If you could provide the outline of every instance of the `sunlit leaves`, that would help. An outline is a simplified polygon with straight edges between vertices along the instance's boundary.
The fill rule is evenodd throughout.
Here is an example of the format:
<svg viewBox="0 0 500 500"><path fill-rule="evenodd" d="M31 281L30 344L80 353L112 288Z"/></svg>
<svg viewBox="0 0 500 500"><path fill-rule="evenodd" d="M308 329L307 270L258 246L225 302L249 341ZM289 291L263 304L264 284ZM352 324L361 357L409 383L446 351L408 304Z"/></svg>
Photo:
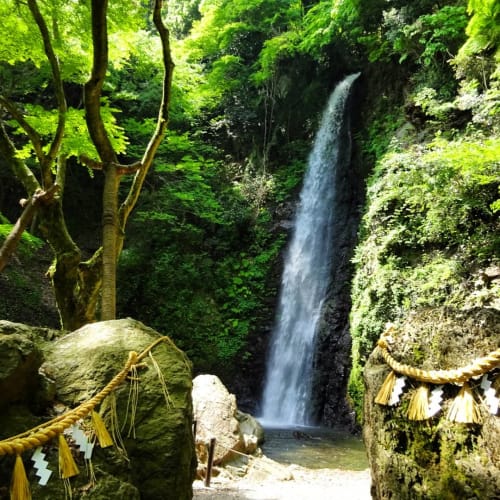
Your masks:
<svg viewBox="0 0 500 500"><path fill-rule="evenodd" d="M51 40L60 63L64 79L82 83L89 73L92 55L89 2L50 0L46 2L37 2L47 25L50 29ZM13 64L30 61L39 67L47 63L38 29L27 6L23 3L12 0L0 0L0 35L2 42L0 49L0 60ZM134 52L137 45L144 36L143 31L146 24L143 7L139 1L127 0L122 2L110 2L109 15L109 45L110 59L117 68Z"/></svg>
<svg viewBox="0 0 500 500"><path fill-rule="evenodd" d="M379 233L381 248L391 247L421 249L429 245L435 245L439 248L449 248L464 245L473 253L477 251L468 239L480 241L486 251L484 235L493 219L493 209L498 200L498 187L500 180L499 139L449 141L438 137L429 147L416 147L404 152L386 155L378 165L376 174L369 188L369 209L365 218L372 228L368 230L372 238L377 237L373 227L377 226L384 231Z"/></svg>
<svg viewBox="0 0 500 500"><path fill-rule="evenodd" d="M31 60L38 67L46 60L41 43L41 39L36 26L27 7L20 3L9 0L1 0L0 3L0 37L2 41L0 45L0 59L10 64Z"/></svg>
<svg viewBox="0 0 500 500"><path fill-rule="evenodd" d="M298 41L300 40L300 34L294 31L285 31L285 32L266 41L261 51L256 65L259 69L250 77L258 84L264 82L272 78L281 60L289 58L293 56L297 50Z"/></svg>
<svg viewBox="0 0 500 500"><path fill-rule="evenodd" d="M64 139L60 153L68 157L77 157L82 153L98 160L96 150L88 134L84 118L84 110L70 108L67 113ZM39 105L25 105L25 119L38 133L47 145L46 149L48 150L49 142L56 130L58 117L57 112L53 110L47 110ZM117 124L114 114L117 110L103 105L102 114L112 143L118 153L125 152L128 141L121 126ZM29 159L33 154L32 143L26 142L24 146L18 150L18 156L23 159ZM18 126L15 133L22 136L23 130ZM14 125L15 121L10 123Z"/></svg>
<svg viewBox="0 0 500 500"><path fill-rule="evenodd" d="M468 12L473 15L467 27L467 33L470 39L463 49L464 53L471 52L476 52L490 48L496 48L498 51L500 40L500 6L497 0L469 0L468 7Z"/></svg>

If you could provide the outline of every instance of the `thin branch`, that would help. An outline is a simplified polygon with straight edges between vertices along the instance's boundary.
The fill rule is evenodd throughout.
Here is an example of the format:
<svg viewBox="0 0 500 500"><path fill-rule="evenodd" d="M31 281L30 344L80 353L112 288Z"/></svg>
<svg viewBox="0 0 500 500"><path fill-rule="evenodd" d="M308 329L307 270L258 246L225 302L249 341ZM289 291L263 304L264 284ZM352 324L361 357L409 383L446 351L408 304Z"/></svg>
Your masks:
<svg viewBox="0 0 500 500"><path fill-rule="evenodd" d="M128 217L136 204L146 176L151 166L158 148L164 137L168 123L169 117L169 108L171 93L171 89L174 65L171 55L169 36L169 31L164 24L161 15L162 8L163 4L163 0L155 0L153 8L153 20L158 32L161 41L164 72L162 92L162 98L155 130L143 155L141 168L137 171L128 195L120 208L119 214L120 224L122 228L125 226Z"/></svg>
<svg viewBox="0 0 500 500"><path fill-rule="evenodd" d="M35 0L28 0L28 5L34 19L39 29L43 41L45 53L51 67L52 75L58 107L58 124L48 152L45 157L42 167L42 173L45 187L50 186L53 182L50 170L60 150L64 134L67 107L59 63L53 48L48 28Z"/></svg>
<svg viewBox="0 0 500 500"><path fill-rule="evenodd" d="M136 172L142 167L142 163L139 160L129 165L120 164L115 162L110 162L109 165L115 168L116 172L119 176L125 175L129 175ZM80 154L79 161L84 165L93 170L104 170L104 163L93 159L84 154Z"/></svg>
<svg viewBox="0 0 500 500"><path fill-rule="evenodd" d="M59 189L58 184L53 184L47 191L37 190L29 200L25 201L24 205L24 209L21 215L16 222L0 249L0 272L2 272L12 255L16 249L24 231L33 217L40 203L46 203L53 199Z"/></svg>
<svg viewBox="0 0 500 500"><path fill-rule="evenodd" d="M91 158L84 154L80 154L79 157L79 161L84 165L93 170L103 170L103 162L95 160Z"/></svg>
<svg viewBox="0 0 500 500"><path fill-rule="evenodd" d="M116 170L118 175L122 176L123 175L129 175L138 171L142 168L143 165L141 161L137 161L133 163L128 165L117 164L113 164Z"/></svg>
<svg viewBox="0 0 500 500"><path fill-rule="evenodd" d="M40 184L33 173L21 159L17 156L17 152L5 129L4 124L0 121L0 153L4 158L16 177L20 180L29 195L32 195L36 190L41 188Z"/></svg>
<svg viewBox="0 0 500 500"><path fill-rule="evenodd" d="M15 120L25 132L33 146L35 153L40 164L43 163L45 155L43 152L43 145L39 134L25 119L22 111L18 109L16 105L3 95L0 95L0 104Z"/></svg>

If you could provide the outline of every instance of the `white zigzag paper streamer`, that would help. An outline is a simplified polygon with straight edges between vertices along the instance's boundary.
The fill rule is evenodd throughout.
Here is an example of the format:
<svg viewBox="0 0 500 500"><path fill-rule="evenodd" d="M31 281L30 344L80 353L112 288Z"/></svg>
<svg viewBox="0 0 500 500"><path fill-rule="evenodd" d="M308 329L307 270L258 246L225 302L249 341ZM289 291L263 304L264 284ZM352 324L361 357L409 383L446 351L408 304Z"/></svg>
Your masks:
<svg viewBox="0 0 500 500"><path fill-rule="evenodd" d="M441 409L441 404L443 397L442 398L443 392L443 385L436 386L431 392L429 399L429 406L428 411L429 417L435 416Z"/></svg>
<svg viewBox="0 0 500 500"><path fill-rule="evenodd" d="M89 441L85 433L77 426L73 425L71 428L71 434L77 445L79 446L80 452L84 453L84 459L90 459L92 455L94 444Z"/></svg>
<svg viewBox="0 0 500 500"><path fill-rule="evenodd" d="M406 382L406 378L407 377L404 376L397 378L389 401L388 404L389 406L393 406L399 403L400 398L403 391L403 387L405 386Z"/></svg>
<svg viewBox="0 0 500 500"><path fill-rule="evenodd" d="M489 408L490 413L494 415L498 412L498 410L500 403L500 399L496 395L496 390L492 387L492 383L489 379L487 374L484 374L480 385L483 390L484 397L486 403Z"/></svg>
<svg viewBox="0 0 500 500"><path fill-rule="evenodd" d="M52 471L47 468L48 463L45 459L45 455L42 450L42 446L36 448L33 454L31 459L34 463L34 467L36 470L36 475L40 477L39 484L45 486L52 473Z"/></svg>

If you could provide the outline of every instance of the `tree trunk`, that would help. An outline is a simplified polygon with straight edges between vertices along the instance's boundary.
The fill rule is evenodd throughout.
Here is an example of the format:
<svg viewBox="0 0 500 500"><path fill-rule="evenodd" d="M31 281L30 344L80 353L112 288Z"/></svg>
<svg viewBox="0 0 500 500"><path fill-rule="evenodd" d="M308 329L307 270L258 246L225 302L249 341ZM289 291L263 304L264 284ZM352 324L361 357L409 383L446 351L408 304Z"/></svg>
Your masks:
<svg viewBox="0 0 500 500"><path fill-rule="evenodd" d="M20 108L0 94L0 105L21 127L32 145L40 167L41 183L19 156L1 121L0 124L0 154L5 157L14 174L23 184L30 198L36 191L49 192L56 182L60 189L60 196L39 207L37 211L38 228L54 252L55 259L47 274L51 278L63 328L67 330L73 330L95 320L98 301L102 289L102 319L112 319L116 317L116 264L123 245L124 233L126 222L138 199L144 180L166 131L173 69L169 41L169 33L162 21L161 13L163 1L159 0L153 2L153 19L161 40L164 69L163 93L156 128L141 160L129 166L119 165L101 115L101 96L108 65L107 0L91 0L92 19L93 62L91 74L84 87L85 117L89 133L99 155L100 161L89 160L104 170L105 182L103 197L103 247L87 262L81 262L81 252L68 233L62 207L62 196L64 184L65 158L61 157L61 145L64 135L65 116L67 108L58 60L53 50L49 31L39 10L36 0L28 0L29 9L40 30L46 55L51 67L55 93L58 104L58 125L50 144L45 144L42 135L27 122ZM136 173L128 195L118 211L118 191L120 175ZM13 237L19 239L28 211ZM15 239L5 249L10 252Z"/></svg>
<svg viewBox="0 0 500 500"><path fill-rule="evenodd" d="M67 230L62 210L62 201L58 199L49 205L41 207L38 212L40 222L38 227L51 246L55 256L54 262L49 269L47 274L52 281L61 321L62 328L71 331L77 329L86 324L95 320L95 314L102 281L101 273L102 257L102 252L98 251L90 260L85 262L81 262L81 252L71 238Z"/></svg>
<svg viewBox="0 0 500 500"><path fill-rule="evenodd" d="M117 203L119 180L119 175L114 165L108 165L105 169L105 179L103 195L103 217L102 221L103 225L102 292L102 303L101 320L108 320L116 318L116 279L117 251L116 247L118 226Z"/></svg>
<svg viewBox="0 0 500 500"><path fill-rule="evenodd" d="M62 329L74 330L95 319L95 313L101 285L101 272L102 252L98 251L90 261L82 262L79 248L75 244L68 232L62 210L62 195L64 183L65 158L60 158L57 170L57 185L53 184L44 194L51 193L45 203L38 204L37 209L38 229L54 251L54 262L48 271L47 276L51 278L60 317ZM23 185L30 197L34 198L37 193L44 193L37 179L22 159L18 157L14 145L8 136L2 123L0 127L0 153L16 177ZM29 209L20 217L18 230L12 235L13 240L6 243L5 252L10 253L20 236L33 210ZM57 190L58 196L52 197Z"/></svg>

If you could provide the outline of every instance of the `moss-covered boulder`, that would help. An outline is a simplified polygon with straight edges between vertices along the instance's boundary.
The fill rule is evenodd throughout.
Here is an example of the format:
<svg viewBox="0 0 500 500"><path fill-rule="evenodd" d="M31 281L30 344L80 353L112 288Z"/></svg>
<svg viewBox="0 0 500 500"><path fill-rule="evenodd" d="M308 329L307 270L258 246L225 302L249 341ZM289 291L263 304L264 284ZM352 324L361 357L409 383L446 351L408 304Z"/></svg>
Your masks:
<svg viewBox="0 0 500 500"><path fill-rule="evenodd" d="M420 421L410 420L407 413L411 398L420 383L408 377L399 403L390 407L374 403L378 392L390 370L377 348L370 357L365 367L365 411L364 436L368 452L372 476L372 494L374 499L421 500L472 499L500 498L500 419L498 412L492 415L484 402L484 395L480 386L481 378L468 381L479 409L480 423L459 423L448 420L447 414L460 388L453 384L443 384L443 399L439 413L429 419ZM500 343L500 311L488 307L459 311L435 307L414 313L393 332L391 346L391 356L402 363L426 370L447 370L463 367L497 349ZM494 368L488 377L496 382L492 385L500 392L499 370Z"/></svg>
<svg viewBox="0 0 500 500"><path fill-rule="evenodd" d="M63 413L87 401L102 390L124 367L132 350L139 353L156 342L155 348L141 360L136 372L131 371L128 378L122 383L96 408L102 416L110 433L114 435L115 445L103 448L95 444L90 462L85 460L68 429L65 433L80 471L78 475L70 479L73 498L89 498L107 500L111 498L183 500L192 499L192 486L196 465L192 427L192 383L191 364L185 355L168 338L162 341L159 333L134 320L126 319L91 324L51 342L42 342L37 352L42 352L44 360L32 396L39 401L45 401L44 415L34 415L24 408L12 414L8 420L16 422L18 433L51 418L49 414ZM53 473L46 486L38 485L28 449L23 455L33 497L41 500L45 499L64 498L64 484L58 477L58 457L57 440L51 440L43 447L46 458ZM8 456L1 465L2 487L6 481L6 469L12 470L12 460ZM84 430L90 430L90 420L86 418L78 424Z"/></svg>
<svg viewBox="0 0 500 500"><path fill-rule="evenodd" d="M3 360L0 366L0 409L3 413L14 404L26 404L36 411L36 406L41 402L33 396L38 390L40 383L38 372L39 368L43 361L43 345L58 336L59 332L46 328L34 327L3 320L0 323L0 352Z"/></svg>

